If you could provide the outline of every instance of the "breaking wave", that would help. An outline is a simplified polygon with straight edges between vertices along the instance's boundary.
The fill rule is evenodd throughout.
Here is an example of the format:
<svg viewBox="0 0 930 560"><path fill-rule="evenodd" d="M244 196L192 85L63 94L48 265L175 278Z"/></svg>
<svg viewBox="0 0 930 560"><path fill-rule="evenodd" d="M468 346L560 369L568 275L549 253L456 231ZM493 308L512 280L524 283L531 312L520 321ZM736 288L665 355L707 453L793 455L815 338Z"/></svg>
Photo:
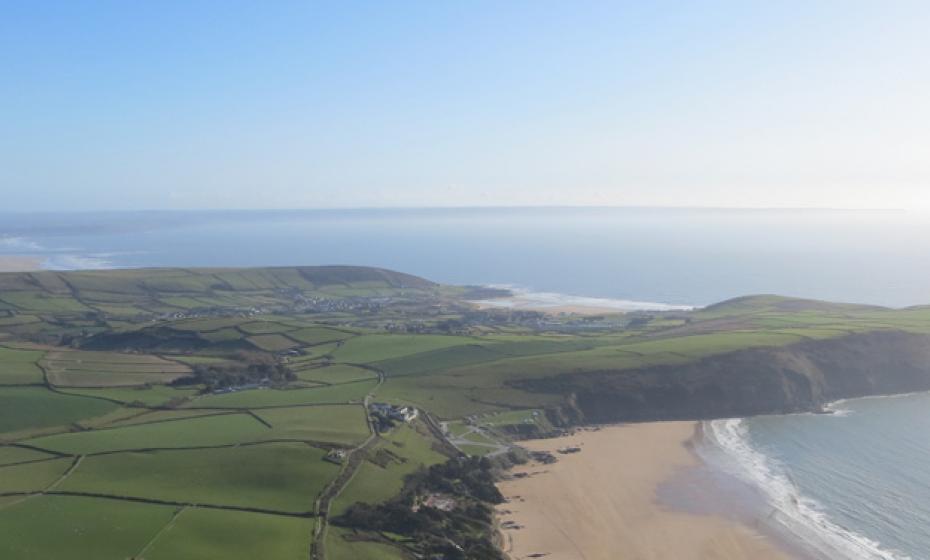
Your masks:
<svg viewBox="0 0 930 560"><path fill-rule="evenodd" d="M489 287L509 290L513 295L509 297L481 300L474 302L484 305L506 308L541 308L576 307L599 308L615 310L619 312L628 311L659 311L692 310L694 306L630 300L602 298L571 295L552 292L536 292L517 286L496 284Z"/></svg>
<svg viewBox="0 0 930 560"><path fill-rule="evenodd" d="M864 560L909 560L908 556L883 549L879 543L839 525L829 518L821 504L801 493L786 469L771 458L754 448L751 442L746 424L742 419L726 419L705 422L704 441L723 452L727 460L721 466L731 474L759 489L766 498L769 510L765 520L774 530L819 557L831 559Z"/></svg>

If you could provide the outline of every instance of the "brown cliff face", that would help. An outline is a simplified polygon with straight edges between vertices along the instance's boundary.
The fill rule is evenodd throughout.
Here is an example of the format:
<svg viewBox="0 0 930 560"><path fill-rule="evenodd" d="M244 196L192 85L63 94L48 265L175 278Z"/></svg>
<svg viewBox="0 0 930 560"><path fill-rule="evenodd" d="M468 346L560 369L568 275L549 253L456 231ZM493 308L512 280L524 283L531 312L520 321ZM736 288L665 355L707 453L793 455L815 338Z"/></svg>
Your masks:
<svg viewBox="0 0 930 560"><path fill-rule="evenodd" d="M566 395L565 405L549 411L550 420L558 424L566 424L679 419L700 419L820 410L823 404L836 399L930 390L930 336L896 331L875 331L826 340L807 341L783 347L749 349L713 356L688 364L613 371L595 371L520 382L521 388L542 392Z"/></svg>

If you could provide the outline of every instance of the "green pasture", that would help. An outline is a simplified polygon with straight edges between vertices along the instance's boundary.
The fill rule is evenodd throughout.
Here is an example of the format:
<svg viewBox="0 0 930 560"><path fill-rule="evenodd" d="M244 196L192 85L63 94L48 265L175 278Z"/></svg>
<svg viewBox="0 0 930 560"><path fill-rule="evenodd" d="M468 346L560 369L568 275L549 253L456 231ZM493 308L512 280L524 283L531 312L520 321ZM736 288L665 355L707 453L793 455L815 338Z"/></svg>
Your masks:
<svg viewBox="0 0 930 560"><path fill-rule="evenodd" d="M413 426L403 424L384 436L375 448L369 452L369 459L363 462L353 478L332 504L333 515L339 515L355 502L375 504L386 501L399 493L403 486L405 477L423 468L445 461L448 458L432 449L433 440L431 436L419 433ZM379 456L379 449L383 465L371 461Z"/></svg>
<svg viewBox="0 0 930 560"><path fill-rule="evenodd" d="M64 453L85 454L135 449L170 448L184 448L225 445L267 439L270 429L248 415L220 415L198 417L182 420L128 426L46 436L29 440L29 444L41 448Z"/></svg>
<svg viewBox="0 0 930 560"><path fill-rule="evenodd" d="M0 493L25 492L38 492L46 489L60 478L72 464L73 459L68 457L32 463L0 467Z"/></svg>
<svg viewBox="0 0 930 560"><path fill-rule="evenodd" d="M73 297L65 296L54 296L40 292L21 292L5 291L0 294L0 300L22 310L41 313L83 313L91 310Z"/></svg>
<svg viewBox="0 0 930 560"><path fill-rule="evenodd" d="M365 380L357 382L312 388L294 389L254 389L221 394L213 394L204 396L188 403L192 407L233 408L255 408L312 404L333 404L353 402L361 402L364 398L377 384L375 380Z"/></svg>
<svg viewBox="0 0 930 560"><path fill-rule="evenodd" d="M239 506L298 513L312 510L314 499L339 470L338 466L323 459L325 451L300 443L270 443L226 448L117 453L85 457L77 469L57 489L68 491L166 500L193 504Z"/></svg>
<svg viewBox="0 0 930 560"><path fill-rule="evenodd" d="M47 459L54 458L54 455L26 448L2 445L0 448L0 466Z"/></svg>
<svg viewBox="0 0 930 560"><path fill-rule="evenodd" d="M238 325L239 329L247 334L252 335L270 334L281 333L294 330L294 327L270 320L259 320L257 321L249 322Z"/></svg>
<svg viewBox="0 0 930 560"><path fill-rule="evenodd" d="M4 507L0 505L0 557L14 559L125 560L136 556L172 517L176 508L104 499L58 496L38 496Z"/></svg>
<svg viewBox="0 0 930 560"><path fill-rule="evenodd" d="M197 389L177 388L161 385L145 385L137 387L96 389L80 388L60 388L61 393L103 398L124 403L139 403L145 406L160 406L170 402L190 398L197 394Z"/></svg>
<svg viewBox="0 0 930 560"><path fill-rule="evenodd" d="M188 409L166 410L151 410L133 409L137 412L134 416L114 420L107 427L114 427L182 420L198 417L216 415L244 414L246 413L231 410L227 411L223 411L207 409L205 410Z"/></svg>
<svg viewBox="0 0 930 560"><path fill-rule="evenodd" d="M265 335L257 335L248 337L246 340L258 348L265 351L272 352L278 352L298 347L301 344L283 335L279 334L267 334Z"/></svg>
<svg viewBox="0 0 930 560"><path fill-rule="evenodd" d="M45 354L40 351L18 350L0 347L0 385L41 384L44 380L43 372L37 365L38 360Z"/></svg>
<svg viewBox="0 0 930 560"><path fill-rule="evenodd" d="M372 379L377 379L377 374L371 370L342 364L334 364L324 367L320 367L297 369L296 373L299 379L309 381L333 385Z"/></svg>
<svg viewBox="0 0 930 560"><path fill-rule="evenodd" d="M338 527L330 527L327 531L325 546L327 560L407 560L408 557L393 546L380 542L353 539L354 531Z"/></svg>
<svg viewBox="0 0 930 560"><path fill-rule="evenodd" d="M55 393L43 387L0 387L0 433L70 425L80 420L103 415L118 408L117 404L98 399Z"/></svg>
<svg viewBox="0 0 930 560"><path fill-rule="evenodd" d="M267 559L297 560L308 556L314 520L246 512L187 507L149 547L144 554L144 560L246 560Z"/></svg>
<svg viewBox="0 0 930 560"><path fill-rule="evenodd" d="M360 405L324 405L316 406L265 409L254 411L258 416L273 426L272 430L263 437L263 439L291 439L309 441L328 442L349 445L361 443L370 435L370 431L364 407Z"/></svg>
<svg viewBox="0 0 930 560"><path fill-rule="evenodd" d="M476 339L472 337L437 335L407 335L376 334L353 337L347 340L337 349L332 354L337 361L352 363L368 363L386 360L406 355L455 346L459 346L476 343Z"/></svg>
<svg viewBox="0 0 930 560"><path fill-rule="evenodd" d="M287 336L308 345L316 345L320 344L340 341L355 336L355 334L335 329L324 327L309 327L288 332Z"/></svg>

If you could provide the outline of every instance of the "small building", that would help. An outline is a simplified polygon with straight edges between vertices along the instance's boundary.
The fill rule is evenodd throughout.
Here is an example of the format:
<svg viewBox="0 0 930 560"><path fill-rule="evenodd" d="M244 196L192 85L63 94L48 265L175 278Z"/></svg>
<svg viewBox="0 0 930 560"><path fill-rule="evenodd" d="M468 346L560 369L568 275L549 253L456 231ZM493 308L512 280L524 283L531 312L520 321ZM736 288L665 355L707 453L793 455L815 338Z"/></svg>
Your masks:
<svg viewBox="0 0 930 560"><path fill-rule="evenodd" d="M342 464L346 457L346 452L344 449L340 449L332 449L324 456L324 460L338 464Z"/></svg>
<svg viewBox="0 0 930 560"><path fill-rule="evenodd" d="M393 420L406 422L410 422L417 418L418 414L418 410L414 407L406 406L397 406L385 403L372 403L369 408L372 413L380 415Z"/></svg>

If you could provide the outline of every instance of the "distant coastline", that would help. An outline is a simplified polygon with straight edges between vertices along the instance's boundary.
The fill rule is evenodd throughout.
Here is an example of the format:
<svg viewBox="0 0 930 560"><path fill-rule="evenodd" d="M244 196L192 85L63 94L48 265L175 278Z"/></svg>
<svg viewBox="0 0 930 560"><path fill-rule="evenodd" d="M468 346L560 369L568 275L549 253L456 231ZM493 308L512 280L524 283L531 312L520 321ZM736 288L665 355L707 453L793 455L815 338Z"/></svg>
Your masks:
<svg viewBox="0 0 930 560"><path fill-rule="evenodd" d="M623 313L637 311L690 311L697 307L689 305L680 305L652 302L570 295L552 292L538 292L511 285L490 285L489 288L509 291L507 296L474 300L473 303L482 308L499 308L521 310L540 311L550 313L573 313L583 315L593 315L611 313Z"/></svg>
<svg viewBox="0 0 930 560"><path fill-rule="evenodd" d="M0 255L0 272L20 272L40 270L43 268L43 259L39 257L20 255Z"/></svg>

